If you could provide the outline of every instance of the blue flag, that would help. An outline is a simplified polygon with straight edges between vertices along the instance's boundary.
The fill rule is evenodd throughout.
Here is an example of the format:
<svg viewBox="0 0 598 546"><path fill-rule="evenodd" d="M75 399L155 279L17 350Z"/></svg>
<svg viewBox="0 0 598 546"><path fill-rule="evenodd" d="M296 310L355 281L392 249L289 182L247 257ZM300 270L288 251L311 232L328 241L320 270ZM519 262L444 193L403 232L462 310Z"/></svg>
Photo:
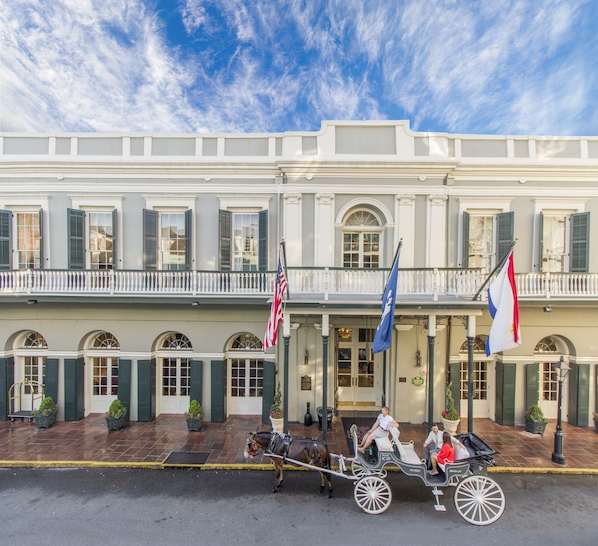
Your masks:
<svg viewBox="0 0 598 546"><path fill-rule="evenodd" d="M395 308L398 273L398 265L400 253L400 245L388 279L382 301L382 316L375 335L373 346L373 353L383 352L389 348L391 342Z"/></svg>

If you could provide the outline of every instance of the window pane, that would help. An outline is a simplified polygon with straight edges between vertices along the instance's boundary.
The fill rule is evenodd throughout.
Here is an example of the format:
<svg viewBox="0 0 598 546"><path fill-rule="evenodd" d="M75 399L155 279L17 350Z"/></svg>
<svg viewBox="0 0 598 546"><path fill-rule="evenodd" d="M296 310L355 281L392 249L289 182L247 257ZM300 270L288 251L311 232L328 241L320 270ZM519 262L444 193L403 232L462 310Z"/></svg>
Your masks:
<svg viewBox="0 0 598 546"><path fill-rule="evenodd" d="M566 216L545 216L543 217L542 248L542 272L560 272L564 271L566 230Z"/></svg>
<svg viewBox="0 0 598 546"><path fill-rule="evenodd" d="M17 234L16 246L18 269L31 269L40 267L40 243L39 220L39 213L35 212L16 212Z"/></svg>
<svg viewBox="0 0 598 546"><path fill-rule="evenodd" d="M233 213L233 269L236 271L258 271L259 256L258 252L259 246L259 213Z"/></svg>
<svg viewBox="0 0 598 546"><path fill-rule="evenodd" d="M160 218L161 226L160 249L161 254L162 268L168 270L181 270L185 268L186 239L185 228L185 213L161 213Z"/></svg>
<svg viewBox="0 0 598 546"><path fill-rule="evenodd" d="M493 254L493 215L483 216L470 215L469 228L469 241L468 258L469 267L480 267L489 270L491 265L491 261Z"/></svg>
<svg viewBox="0 0 598 546"><path fill-rule="evenodd" d="M89 232L90 265L91 269L113 269L113 237L112 212L88 212Z"/></svg>

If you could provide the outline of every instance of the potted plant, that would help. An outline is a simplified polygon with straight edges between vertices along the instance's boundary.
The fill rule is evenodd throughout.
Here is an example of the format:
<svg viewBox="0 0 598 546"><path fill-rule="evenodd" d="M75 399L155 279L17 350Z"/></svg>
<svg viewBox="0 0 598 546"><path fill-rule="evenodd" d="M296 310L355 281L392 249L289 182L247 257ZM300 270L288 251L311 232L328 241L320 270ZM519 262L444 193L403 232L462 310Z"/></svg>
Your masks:
<svg viewBox="0 0 598 546"><path fill-rule="evenodd" d="M198 431L201 429L203 422L203 409L201 405L198 401L194 399L190 403L189 408L187 412L185 412L185 418L187 425L189 431Z"/></svg>
<svg viewBox="0 0 598 546"><path fill-rule="evenodd" d="M280 384L278 384L277 387L270 410L270 418L273 432L282 433L284 428L284 414L281 403L281 399Z"/></svg>
<svg viewBox="0 0 598 546"><path fill-rule="evenodd" d="M593 418L596 430L597 433L598 431L598 414L597 412L593 412Z"/></svg>
<svg viewBox="0 0 598 546"><path fill-rule="evenodd" d="M442 411L441 415L443 423L443 429L451 434L451 435L456 433L460 420L460 414L456 409L452 392L452 382L448 382L445 392L446 396L446 409Z"/></svg>
<svg viewBox="0 0 598 546"><path fill-rule="evenodd" d="M542 409L537 405L530 406L525 414L526 426L526 430L531 433L535 434L539 434L543 435L545 430L548 419L544 417Z"/></svg>
<svg viewBox="0 0 598 546"><path fill-rule="evenodd" d="M124 427L125 421L126 409L120 400L116 399L111 403L106 418L107 423L108 431L114 430L115 431L120 429Z"/></svg>
<svg viewBox="0 0 598 546"><path fill-rule="evenodd" d="M46 429L52 426L56 421L56 417L58 409L51 396L48 396L43 398L38 409L32 411L32 414L39 429Z"/></svg>

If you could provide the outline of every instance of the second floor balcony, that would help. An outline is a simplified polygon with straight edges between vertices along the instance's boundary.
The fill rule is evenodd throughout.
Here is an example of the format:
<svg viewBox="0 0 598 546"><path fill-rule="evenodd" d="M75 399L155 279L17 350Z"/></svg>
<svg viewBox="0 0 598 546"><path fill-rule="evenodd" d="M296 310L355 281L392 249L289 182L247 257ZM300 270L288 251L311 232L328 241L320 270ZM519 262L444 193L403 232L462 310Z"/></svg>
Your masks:
<svg viewBox="0 0 598 546"><path fill-rule="evenodd" d="M242 271L197 271L99 270L52 270L30 269L0 271L0 295L33 297L38 296L87 296L157 298L238 298L264 300L272 296L276 272ZM389 270L330 268L294 268L287 271L290 300L297 298L306 301L324 301L338 299L379 300L383 292ZM432 302L447 297L471 300L486 280L486 275L478 269L448 268L426 268L422 269L400 269L397 289L398 297L411 297ZM519 299L598 299L598 273L521 273L516 275ZM485 299L485 290L478 299Z"/></svg>

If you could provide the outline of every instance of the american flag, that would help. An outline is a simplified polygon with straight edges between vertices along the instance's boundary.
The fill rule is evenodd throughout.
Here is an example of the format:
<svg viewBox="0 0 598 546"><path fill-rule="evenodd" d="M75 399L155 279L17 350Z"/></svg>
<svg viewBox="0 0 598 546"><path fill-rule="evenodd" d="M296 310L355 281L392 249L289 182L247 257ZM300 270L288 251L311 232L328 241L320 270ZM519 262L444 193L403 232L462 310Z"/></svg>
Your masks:
<svg viewBox="0 0 598 546"><path fill-rule="evenodd" d="M271 310L267 325L263 347L264 350L268 348L276 345L278 332L278 325L283 319L282 300L287 287L287 282L279 256L275 288L272 301Z"/></svg>

